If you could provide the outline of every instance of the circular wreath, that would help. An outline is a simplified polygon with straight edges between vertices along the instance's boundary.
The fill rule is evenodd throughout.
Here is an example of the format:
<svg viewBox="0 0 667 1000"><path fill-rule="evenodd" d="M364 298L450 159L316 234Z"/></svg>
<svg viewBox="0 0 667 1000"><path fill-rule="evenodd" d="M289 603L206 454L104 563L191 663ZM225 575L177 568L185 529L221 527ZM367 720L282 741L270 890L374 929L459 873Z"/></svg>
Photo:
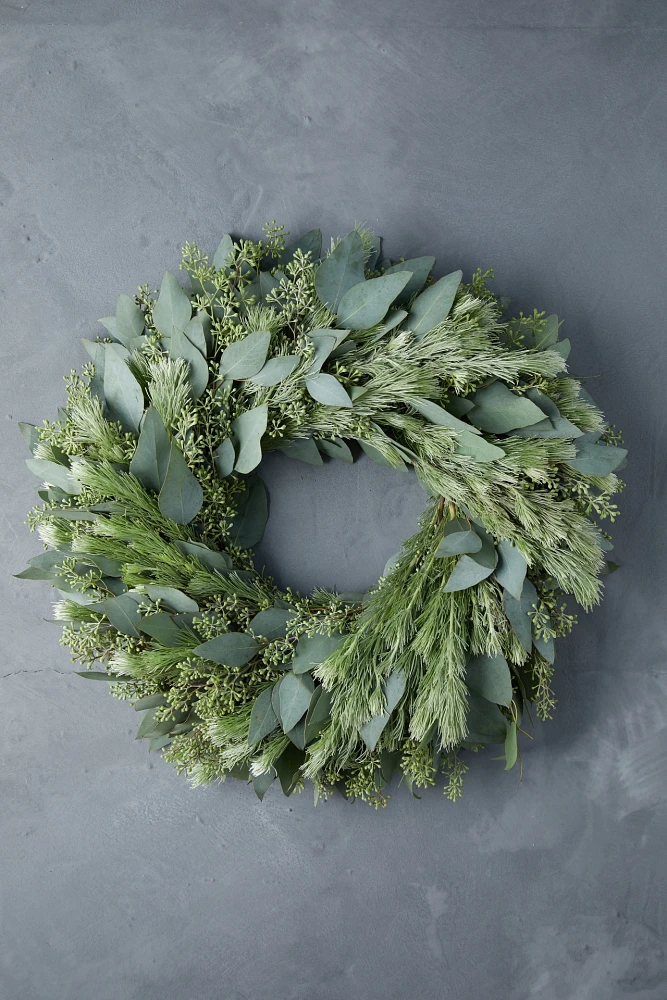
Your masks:
<svg viewBox="0 0 667 1000"><path fill-rule="evenodd" d="M111 692L143 713L137 735L198 784L231 776L251 781L260 799L276 777L287 795L311 779L317 800L335 790L383 806L396 771L411 788L433 785L440 769L449 799L460 796L467 752L501 743L507 770L518 760L517 735L532 715L551 717L554 639L569 632L576 618L566 611L565 594L587 610L599 601L609 540L595 520L613 519L625 449L579 381L565 374L569 342L559 339L559 320L540 312L508 318L506 301L488 290L489 273L476 272L466 285L459 270L432 281L433 257L379 262L380 240L360 226L322 253L319 229L286 246L284 228L271 223L261 241L223 239L211 261L192 243L185 244L181 266L191 280L189 292L167 271L158 294L143 285L133 298L121 293L103 338L84 342L92 360L66 378L68 401L55 422L20 427L33 454L26 464L46 484L28 520L48 546L19 577L50 580L61 596L54 610L74 659L87 665L81 676L111 682ZM367 594L283 591L253 566L252 547L261 539L268 513L267 492L257 470L267 450L315 465L332 458L352 463L356 447L380 464L414 472L430 497L418 527Z"/></svg>

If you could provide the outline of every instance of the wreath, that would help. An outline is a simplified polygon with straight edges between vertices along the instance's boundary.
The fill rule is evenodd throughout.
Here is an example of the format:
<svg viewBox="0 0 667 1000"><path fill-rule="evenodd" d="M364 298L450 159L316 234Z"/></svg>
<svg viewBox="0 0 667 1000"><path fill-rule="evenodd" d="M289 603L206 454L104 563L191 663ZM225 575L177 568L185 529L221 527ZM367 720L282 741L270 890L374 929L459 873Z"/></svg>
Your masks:
<svg viewBox="0 0 667 1000"><path fill-rule="evenodd" d="M559 319L540 312L509 317L507 301L488 290L492 272L477 271L466 285L459 270L433 281L434 257L380 261L380 240L360 226L322 252L319 229L288 245L283 227L270 223L260 241L223 239L211 261L193 242L184 245L181 266L189 278L189 291L168 271L158 292L142 285L134 297L121 294L103 337L84 342L92 360L66 377L67 405L53 422L19 425L33 455L26 464L44 483L28 522L47 546L18 577L49 580L60 594L54 613L82 677L110 682L110 691L142 714L137 735L198 784L231 776L250 782L261 799L276 777L286 795L312 781L316 800L335 791L382 806L397 771L411 789L433 785L441 772L447 797L458 799L471 752L499 743L507 770L519 759L518 737L536 717L550 719L553 708L554 639L572 630L567 594L587 611L600 600L609 537L596 523L616 518L615 495L626 452L580 381L565 374L570 342L559 339ZM381 465L415 473L429 497L417 529L366 594L281 590L253 565L252 548L261 539L268 516L267 492L258 471L263 453L276 449L301 462L352 461L359 449Z"/></svg>

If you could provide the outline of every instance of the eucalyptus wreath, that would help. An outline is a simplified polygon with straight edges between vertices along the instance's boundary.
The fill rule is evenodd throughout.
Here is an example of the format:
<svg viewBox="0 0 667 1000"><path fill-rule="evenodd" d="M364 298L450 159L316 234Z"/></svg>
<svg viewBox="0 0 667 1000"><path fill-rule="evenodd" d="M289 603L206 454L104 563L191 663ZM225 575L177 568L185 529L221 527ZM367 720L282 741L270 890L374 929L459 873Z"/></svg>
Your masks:
<svg viewBox="0 0 667 1000"><path fill-rule="evenodd" d="M459 270L433 281L434 257L380 261L380 240L360 226L323 251L319 229L287 245L284 228L271 222L258 242L224 236L212 259L188 242L181 257L189 289L168 271L158 292L141 285L136 296L118 295L115 317L102 319L105 335L84 343L92 359L66 377L67 405L53 422L19 425L32 454L27 466L45 483L28 522L47 546L18 577L49 580L59 593L54 613L82 677L110 682L110 691L142 714L137 735L198 784L231 776L251 782L260 799L276 778L288 796L311 779L317 800L334 792L385 806L388 786L397 772L411 789L434 785L440 771L448 798L459 798L470 753L498 743L507 770L519 759L518 734L537 717L550 719L553 709L554 639L572 630L568 594L586 611L599 601L611 542L597 522L614 520L625 449L581 383L565 372L570 343L559 339L559 319L537 312L510 317L507 301L488 290L492 272L477 271L466 284ZM366 594L281 590L253 565L252 547L261 539L268 516L267 492L258 471L263 454L275 449L302 463L352 462L359 449L377 463L416 475L429 497L417 529Z"/></svg>

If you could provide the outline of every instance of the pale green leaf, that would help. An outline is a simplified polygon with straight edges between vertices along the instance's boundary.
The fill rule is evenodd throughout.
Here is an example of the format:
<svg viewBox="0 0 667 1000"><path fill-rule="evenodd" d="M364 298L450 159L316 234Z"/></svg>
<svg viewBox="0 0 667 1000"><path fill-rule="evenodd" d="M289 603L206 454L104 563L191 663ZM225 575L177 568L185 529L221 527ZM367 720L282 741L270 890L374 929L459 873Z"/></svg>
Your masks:
<svg viewBox="0 0 667 1000"><path fill-rule="evenodd" d="M158 498L159 509L163 515L178 524L185 524L191 522L201 508L203 500L203 492L201 486L189 468L178 446L172 440L166 474Z"/></svg>
<svg viewBox="0 0 667 1000"><path fill-rule="evenodd" d="M283 731L287 734L307 712L314 689L314 683L309 674L296 674L292 672L287 674L282 678L279 691L280 713Z"/></svg>
<svg viewBox="0 0 667 1000"><path fill-rule="evenodd" d="M473 427L469 430L463 431L459 434L455 450L455 454L471 457L476 461L482 463L496 461L502 459L505 455L504 450L488 441L484 438L478 435Z"/></svg>
<svg viewBox="0 0 667 1000"><path fill-rule="evenodd" d="M270 331L256 331L229 345L223 352L220 362L220 374L233 379L245 379L257 375L264 365L269 347L271 336Z"/></svg>
<svg viewBox="0 0 667 1000"><path fill-rule="evenodd" d="M169 357L184 359L188 365L188 379L190 386L192 398L197 399L202 395L208 383L209 373L207 361L201 352L181 330L174 329L169 341Z"/></svg>
<svg viewBox="0 0 667 1000"><path fill-rule="evenodd" d="M363 281L351 287L342 297L338 306L337 317L340 325L353 330L365 330L381 322L395 298L407 285L411 276L410 272L399 272Z"/></svg>
<svg viewBox="0 0 667 1000"><path fill-rule="evenodd" d="M333 375L321 373L306 378L306 388L310 395L319 402L325 405L340 407L352 407L352 401L343 386Z"/></svg>
<svg viewBox="0 0 667 1000"><path fill-rule="evenodd" d="M511 675L506 659L502 655L498 654L493 656L485 655L474 656L467 664L465 679L466 684L473 693L487 700L500 705L509 706L512 698L512 684Z"/></svg>
<svg viewBox="0 0 667 1000"><path fill-rule="evenodd" d="M339 633L328 635L316 633L312 636L301 636L298 642L295 655L291 665L293 672L297 674L309 672L321 664L343 641L345 637Z"/></svg>
<svg viewBox="0 0 667 1000"><path fill-rule="evenodd" d="M333 441L326 439L318 439L317 444L318 449L330 458L340 460L353 465L354 458L346 442L341 438L336 437Z"/></svg>
<svg viewBox="0 0 667 1000"><path fill-rule="evenodd" d="M226 478L232 473L236 457L233 443L231 438L226 438L214 451L214 463L217 474L222 478Z"/></svg>
<svg viewBox="0 0 667 1000"><path fill-rule="evenodd" d="M520 599L527 570L527 563L520 550L506 540L500 540L497 545L498 553L498 564L494 574L499 584L516 599Z"/></svg>
<svg viewBox="0 0 667 1000"><path fill-rule="evenodd" d="M157 410L150 405L143 418L139 439L135 453L130 463L130 471L141 483L147 489L156 492L160 492L166 476L169 462L170 450L170 442L162 420Z"/></svg>
<svg viewBox="0 0 667 1000"><path fill-rule="evenodd" d="M224 234L216 250L212 260L213 266L218 269L223 269L230 266L234 251L234 246L232 238L229 234Z"/></svg>
<svg viewBox="0 0 667 1000"><path fill-rule="evenodd" d="M505 739L505 758L506 762L505 771L512 769L516 762L518 757L517 726L515 722L511 722L508 727Z"/></svg>
<svg viewBox="0 0 667 1000"><path fill-rule="evenodd" d="M256 375L252 376L251 381L253 384L267 387L275 386L285 380L297 367L301 359L299 355L285 355L272 358L267 361Z"/></svg>
<svg viewBox="0 0 667 1000"><path fill-rule="evenodd" d="M81 493L82 487L75 479L67 467L49 460L32 458L26 460L27 467L42 481L60 489L70 495L77 495Z"/></svg>
<svg viewBox="0 0 667 1000"><path fill-rule="evenodd" d="M142 388L126 363L128 353L119 345L111 344L105 346L104 375L104 396L112 418L120 421L124 429L137 432L144 412L144 400Z"/></svg>
<svg viewBox="0 0 667 1000"><path fill-rule="evenodd" d="M128 348L133 339L141 335L145 326L144 314L139 306L130 296L120 293L117 298L116 313L116 327L119 338Z"/></svg>
<svg viewBox="0 0 667 1000"><path fill-rule="evenodd" d="M230 528L230 541L242 548L248 548L257 544L262 538L268 518L268 499L265 485L259 476L251 476L246 484L246 490L237 501L237 512L232 520Z"/></svg>
<svg viewBox="0 0 667 1000"><path fill-rule="evenodd" d="M191 318L192 309L189 296L182 287L173 273L166 271L161 285L158 299L153 309L153 324L161 336L171 336L173 330L183 331Z"/></svg>
<svg viewBox="0 0 667 1000"><path fill-rule="evenodd" d="M537 592L532 582L527 577L524 581L520 599L516 600L506 589L503 593L503 603L505 612L516 634L525 650L529 653L532 647L532 620L530 613L538 603Z"/></svg>
<svg viewBox="0 0 667 1000"><path fill-rule="evenodd" d="M288 623L296 616L295 612L284 609L272 607L261 611L252 618L248 626L255 636L260 636L270 642L278 638L285 637Z"/></svg>
<svg viewBox="0 0 667 1000"><path fill-rule="evenodd" d="M262 691L253 704L251 711L248 735L248 743L252 746L258 743L277 728L279 723L272 706L272 688L269 687Z"/></svg>
<svg viewBox="0 0 667 1000"><path fill-rule="evenodd" d="M315 289L320 299L332 312L336 312L343 295L356 284L364 280L364 248L359 232L353 231L342 239L331 254L322 261L315 274Z"/></svg>
<svg viewBox="0 0 667 1000"><path fill-rule="evenodd" d="M497 381L471 395L474 406L467 415L469 420L483 431L496 434L505 433L517 428L534 424L544 419L544 414L540 408L528 398L518 395L502 382Z"/></svg>
<svg viewBox="0 0 667 1000"><path fill-rule="evenodd" d="M257 640L250 634L246 632L229 632L218 636L194 648L194 654L222 665L233 667L241 667L253 659L259 648Z"/></svg>
<svg viewBox="0 0 667 1000"><path fill-rule="evenodd" d="M198 604L191 598L179 590L175 588L163 586L151 585L145 588L146 593L150 600L155 601L159 600L170 607L174 612L185 613L196 613L199 609Z"/></svg>
<svg viewBox="0 0 667 1000"><path fill-rule="evenodd" d="M301 461L307 464L318 465L324 464L321 454L315 441L311 438L297 438L280 446L279 450L284 454L291 459Z"/></svg>
<svg viewBox="0 0 667 1000"><path fill-rule="evenodd" d="M414 294L422 289L435 263L435 256L424 256L403 261L391 266L385 271L385 275L400 272L410 272L410 279L398 296L395 301L397 305L407 302Z"/></svg>
<svg viewBox="0 0 667 1000"><path fill-rule="evenodd" d="M479 552L482 547L482 540L466 520L455 518L446 525L443 539L435 553L437 558L449 557L454 555L471 554Z"/></svg>
<svg viewBox="0 0 667 1000"><path fill-rule="evenodd" d="M418 340L445 320L449 314L462 278L462 272L458 270L443 277L425 289L413 302L406 324Z"/></svg>
<svg viewBox="0 0 667 1000"><path fill-rule="evenodd" d="M243 474L249 473L258 466L262 459L261 440L266 430L268 415L268 405L264 404L242 413L232 422L232 435L237 444L237 456L235 466L236 471Z"/></svg>

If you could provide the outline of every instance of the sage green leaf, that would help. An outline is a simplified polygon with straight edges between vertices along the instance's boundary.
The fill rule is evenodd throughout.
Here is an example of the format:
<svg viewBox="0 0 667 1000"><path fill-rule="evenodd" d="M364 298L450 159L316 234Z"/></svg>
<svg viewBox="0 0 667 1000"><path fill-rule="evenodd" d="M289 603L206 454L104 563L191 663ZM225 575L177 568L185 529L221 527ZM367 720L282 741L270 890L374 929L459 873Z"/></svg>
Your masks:
<svg viewBox="0 0 667 1000"><path fill-rule="evenodd" d="M148 695L139 699L138 701L134 703L133 707L136 712L163 706L169 704L167 697L162 692L154 694Z"/></svg>
<svg viewBox="0 0 667 1000"><path fill-rule="evenodd" d="M506 589L503 593L503 602L505 613L522 645L527 652L531 652L532 644L532 619L529 613L533 610L533 605L537 605L538 601L536 590L532 582L527 577L524 582L520 600L515 599Z"/></svg>
<svg viewBox="0 0 667 1000"><path fill-rule="evenodd" d="M626 449L610 445L600 445L591 441L587 434L583 436L575 442L577 453L575 458L567 460L566 464L580 473L600 477L605 476L616 470L627 455Z"/></svg>
<svg viewBox="0 0 667 1000"><path fill-rule="evenodd" d="M118 337L125 346L129 347L133 339L141 335L145 325L144 314L139 306L130 296L120 293L117 298L116 313L116 326Z"/></svg>
<svg viewBox="0 0 667 1000"><path fill-rule="evenodd" d="M345 236L338 244L332 253L325 258L315 272L315 289L320 299L331 311L335 313L342 298L351 287L364 280L364 266L365 262L363 242L358 232L354 231Z"/></svg>
<svg viewBox="0 0 667 1000"><path fill-rule="evenodd" d="M104 613L110 622L119 632L135 638L139 637L138 627L141 620L138 603L130 594L120 594L122 595L101 601L94 606L94 610Z"/></svg>
<svg viewBox="0 0 667 1000"><path fill-rule="evenodd" d="M251 711L248 735L248 743L252 746L258 743L278 727L279 721L274 712L271 699L272 693L272 687L263 690L254 702Z"/></svg>
<svg viewBox="0 0 667 1000"><path fill-rule="evenodd" d="M183 331L191 318L192 309L189 296L182 287L173 273L166 270L161 286L158 298L153 310L153 324L161 336L171 336L173 330Z"/></svg>
<svg viewBox="0 0 667 1000"><path fill-rule="evenodd" d="M271 336L270 332L260 330L249 334L240 340L233 342L223 351L220 361L220 373L225 376L236 380L250 378L258 374L264 365L269 347Z"/></svg>
<svg viewBox="0 0 667 1000"><path fill-rule="evenodd" d="M370 234L370 248L366 262L366 268L370 271L375 271L381 251L381 238L375 234Z"/></svg>
<svg viewBox="0 0 667 1000"><path fill-rule="evenodd" d="M306 745L318 736L330 718L332 698L331 693L319 685L314 690L305 720L305 726L304 741Z"/></svg>
<svg viewBox="0 0 667 1000"><path fill-rule="evenodd" d="M360 446L364 452L371 460L384 467L397 468L395 464L391 462L377 449L369 443L361 439L357 439ZM407 469L401 459L401 465L397 467L399 468Z"/></svg>
<svg viewBox="0 0 667 1000"><path fill-rule="evenodd" d="M343 641L345 637L340 632L329 636L321 633L315 633L312 637L306 636L301 636L298 642L295 655L291 663L292 671L297 675L309 672L321 664Z"/></svg>
<svg viewBox="0 0 667 1000"><path fill-rule="evenodd" d="M265 485L259 476L253 476L248 481L246 491L243 495L237 507L237 512L231 522L230 531L230 541L242 548L249 548L257 544L262 538L268 518L268 498Z"/></svg>
<svg viewBox="0 0 667 1000"><path fill-rule="evenodd" d="M184 632L168 611L160 611L140 618L136 623L136 628L165 647L174 648L183 644Z"/></svg>
<svg viewBox="0 0 667 1000"><path fill-rule="evenodd" d="M342 438L336 437L333 441L325 439L318 439L317 444L318 449L331 458L343 461L349 464L353 464L354 458L347 444Z"/></svg>
<svg viewBox="0 0 667 1000"><path fill-rule="evenodd" d="M271 768L267 771L262 773L261 775L253 776L252 781L253 789L260 801L262 801L268 789L275 779L276 777L276 772L274 768Z"/></svg>
<svg viewBox="0 0 667 1000"><path fill-rule="evenodd" d="M262 459L261 440L266 429L268 416L268 407L266 403L242 413L232 422L232 431L233 437L238 444L235 471L244 474L249 473L258 466Z"/></svg>
<svg viewBox="0 0 667 1000"><path fill-rule="evenodd" d="M504 770L511 770L517 760L518 754L517 731L517 726L515 722L509 724L505 740L505 758L506 762Z"/></svg>
<svg viewBox="0 0 667 1000"><path fill-rule="evenodd" d="M77 553L69 553L79 561L96 567L107 577L120 577L122 574L122 562L95 554Z"/></svg>
<svg viewBox="0 0 667 1000"><path fill-rule="evenodd" d="M173 611L183 613L196 613L199 609L198 604L191 598L175 588L163 586L151 586L145 588L148 597L153 601L161 601L169 606Z"/></svg>
<svg viewBox="0 0 667 1000"><path fill-rule="evenodd" d="M85 670L87 671L77 671L75 672L78 676L95 681L104 681L114 683L132 681L136 679L130 675L116 675L102 671Z"/></svg>
<svg viewBox="0 0 667 1000"><path fill-rule="evenodd" d="M318 465L324 465L320 452L316 443L312 438L298 438L280 446L279 450L284 454L291 459L301 461L307 464Z"/></svg>
<svg viewBox="0 0 667 1000"><path fill-rule="evenodd" d="M174 329L170 339L169 350L170 357L185 360L188 364L188 379L190 386L192 399L199 399L208 384L209 372L207 361L201 352L181 330Z"/></svg>
<svg viewBox="0 0 667 1000"><path fill-rule="evenodd" d="M551 664L553 664L555 659L555 646L553 637L545 638L538 636L533 630L533 644L543 657Z"/></svg>
<svg viewBox="0 0 667 1000"><path fill-rule="evenodd" d="M443 277L428 287L417 297L413 303L406 322L407 327L413 332L415 339L419 340L446 319L449 314L462 278L462 272L458 270Z"/></svg>
<svg viewBox="0 0 667 1000"><path fill-rule="evenodd" d="M535 343L535 349L540 350L552 349L558 340L559 323L557 315L553 314L545 318L543 329L534 335Z"/></svg>
<svg viewBox="0 0 667 1000"><path fill-rule="evenodd" d="M494 575L499 584L513 596L516 600L520 599L527 570L527 563L520 550L506 540L500 540L497 545L498 555L498 563Z"/></svg>
<svg viewBox="0 0 667 1000"><path fill-rule="evenodd" d="M50 549L30 559L29 562L29 568L17 574L14 574L15 578L21 579L44 580L55 580L57 575L57 570L61 567L63 562L72 553Z"/></svg>
<svg viewBox="0 0 667 1000"><path fill-rule="evenodd" d="M26 459L26 466L42 481L60 489L69 495L79 495L82 490L81 484L76 481L68 468L58 463L43 459Z"/></svg>
<svg viewBox="0 0 667 1000"><path fill-rule="evenodd" d="M440 406L427 399L411 399L405 401L412 407L420 413L431 423L436 425L449 427L461 433L479 435L480 431L459 419Z"/></svg>
<svg viewBox="0 0 667 1000"><path fill-rule="evenodd" d="M121 341L121 338L118 333L115 317L105 317L100 319L97 321L104 326L108 333L114 340Z"/></svg>
<svg viewBox="0 0 667 1000"><path fill-rule="evenodd" d="M497 563L497 553L492 538L479 526L476 531L482 542L481 548L478 552L468 555L463 555L457 562L443 589L448 593L466 589L477 584L491 575Z"/></svg>
<svg viewBox="0 0 667 1000"><path fill-rule="evenodd" d="M285 609L273 607L261 611L253 617L249 624L248 628L257 636L261 636L270 642L280 637L285 637L287 629L287 623L296 616L295 612Z"/></svg>
<svg viewBox="0 0 667 1000"><path fill-rule="evenodd" d="M316 262L321 257L322 237L321 229L317 228L309 231L298 239L287 245L283 251L278 255L278 260L281 267L284 267L292 261L297 250L301 250L304 255L310 253L310 258L311 262Z"/></svg>
<svg viewBox="0 0 667 1000"><path fill-rule="evenodd" d="M160 724L160 721L157 716L157 709L149 709L143 717L139 726L135 739L140 740L148 737L155 732Z"/></svg>
<svg viewBox="0 0 667 1000"><path fill-rule="evenodd" d="M372 717L361 727L360 734L369 751L374 750L385 727L393 711L402 697L406 686L406 677L403 671L397 669L382 683L385 696L385 712Z"/></svg>
<svg viewBox="0 0 667 1000"><path fill-rule="evenodd" d="M253 659L259 648L257 641L252 635L246 632L226 632L194 648L194 654L222 665L233 667L241 667Z"/></svg>
<svg viewBox="0 0 667 1000"><path fill-rule="evenodd" d="M435 554L437 558L476 553L482 549L482 541L468 522L461 519L455 518L446 525L444 532L444 536Z"/></svg>
<svg viewBox="0 0 667 1000"><path fill-rule="evenodd" d="M528 398L517 395L503 382L497 381L475 393L470 397L475 404L468 414L468 419L483 431L497 434L506 433L514 429L537 423L544 419L544 412Z"/></svg>
<svg viewBox="0 0 667 1000"><path fill-rule="evenodd" d="M314 375L319 372L322 366L337 345L337 340L334 331L315 331L308 336L315 346L315 350L311 364L306 374L309 375Z"/></svg>
<svg viewBox="0 0 667 1000"><path fill-rule="evenodd" d="M401 272L410 272L410 279L396 298L395 302L400 305L408 301L414 294L422 289L435 263L435 256L424 256L399 262L385 270L385 275Z"/></svg>
<svg viewBox="0 0 667 1000"><path fill-rule="evenodd" d="M490 462L502 459L505 455L504 450L498 446L491 443L484 438L468 431L462 431L458 437L455 453L459 455L469 456L478 462Z"/></svg>
<svg viewBox="0 0 667 1000"><path fill-rule="evenodd" d="M148 740L148 748L149 752L155 752L169 746L171 742L172 738L171 734L167 733L168 734L156 735L151 736Z"/></svg>
<svg viewBox="0 0 667 1000"><path fill-rule="evenodd" d="M536 388L532 388L526 391L525 395L541 409L547 419L525 427L516 429L514 432L515 436L548 438L567 437L577 438L582 436L582 431L561 415L556 405L550 397Z"/></svg>
<svg viewBox="0 0 667 1000"><path fill-rule="evenodd" d="M305 732L306 718L305 714L296 725L290 730L286 734L293 744L301 750L305 749Z"/></svg>
<svg viewBox="0 0 667 1000"><path fill-rule="evenodd" d="M281 724L280 708L279 689L283 678L281 677L273 686L271 689L271 702L273 710L280 724Z"/></svg>
<svg viewBox="0 0 667 1000"><path fill-rule="evenodd" d="M464 397L453 396L447 400L448 411L458 417L464 417L473 408L474 404L468 399Z"/></svg>
<svg viewBox="0 0 667 1000"><path fill-rule="evenodd" d="M18 422L18 428L20 433L27 445L31 453L34 453L35 446L39 443L39 434L36 426L25 422Z"/></svg>
<svg viewBox="0 0 667 1000"><path fill-rule="evenodd" d="M257 274L249 283L242 288L241 293L243 303L246 311L252 297L256 304L266 303L268 294L279 285L279 279L266 271L262 271Z"/></svg>
<svg viewBox="0 0 667 1000"><path fill-rule="evenodd" d="M194 518L201 508L203 500L203 492L201 486L189 468L181 451L173 440L171 444L166 474L158 498L159 509L163 515L178 524L187 524Z"/></svg>
<svg viewBox="0 0 667 1000"><path fill-rule="evenodd" d="M125 430L137 432L144 412L144 400L142 388L126 363L127 353L124 348L114 344L105 345L104 358L104 396L112 418L119 420Z"/></svg>
<svg viewBox="0 0 667 1000"><path fill-rule="evenodd" d="M231 438L227 438L213 451L215 468L220 478L226 478L232 473L236 457L233 443Z"/></svg>
<svg viewBox="0 0 667 1000"><path fill-rule="evenodd" d="M341 298L338 306L337 317L340 325L354 330L366 330L381 322L395 298L407 285L411 276L410 272L400 272L362 281L351 287Z"/></svg>
<svg viewBox="0 0 667 1000"><path fill-rule="evenodd" d="M491 656L485 655L474 656L468 663L466 669L465 683L473 693L491 702L509 707L512 699L512 683L510 669L505 659L501 654Z"/></svg>
<svg viewBox="0 0 667 1000"><path fill-rule="evenodd" d="M300 767L305 763L306 755L304 751L297 748L291 741L275 763L275 768L284 794L288 796L293 792L301 775Z"/></svg>
<svg viewBox="0 0 667 1000"><path fill-rule="evenodd" d="M216 250L212 260L213 266L218 269L225 269L231 265L234 252L234 246L232 238L229 234L224 234Z"/></svg>
<svg viewBox="0 0 667 1000"><path fill-rule="evenodd" d="M192 345L199 351L205 359L207 355L208 343L205 331L205 324L209 324L209 317L204 313L197 313L188 323L183 332Z"/></svg>
<svg viewBox="0 0 667 1000"><path fill-rule="evenodd" d="M567 338L549 347L549 350L560 355L564 363L569 356L571 349L571 341Z"/></svg>
<svg viewBox="0 0 667 1000"><path fill-rule="evenodd" d="M297 367L301 359L299 355L285 355L272 358L267 361L256 375L252 376L251 381L253 384L267 387L275 386L285 380Z"/></svg>
<svg viewBox="0 0 667 1000"><path fill-rule="evenodd" d="M504 744L508 727L508 723L498 706L477 695L469 694L466 720L468 727L467 741L496 744Z"/></svg>
<svg viewBox="0 0 667 1000"><path fill-rule="evenodd" d="M321 373L307 377L305 382L307 390L314 399L325 405L340 407L352 407L352 401L345 389L333 375Z"/></svg>
<svg viewBox="0 0 667 1000"><path fill-rule="evenodd" d="M392 309L387 314L383 322L371 339L371 344L379 340L389 332L399 326L408 315L407 311L403 309Z"/></svg>
<svg viewBox="0 0 667 1000"><path fill-rule="evenodd" d="M283 677L280 684L279 698L280 704L280 715L284 732L288 733L307 712L314 689L314 683L312 677L308 674L297 674L290 672Z"/></svg>
<svg viewBox="0 0 667 1000"><path fill-rule="evenodd" d="M197 559L203 566L212 571L216 571L225 574L229 572L233 569L233 564L231 559L226 553L213 550L204 544L199 542L181 540L177 540L173 543L184 554Z"/></svg>
<svg viewBox="0 0 667 1000"><path fill-rule="evenodd" d="M165 480L168 467L170 451L170 442L162 420L158 412L153 406L149 406L144 415L136 451L130 463L130 471L141 483L147 489L159 493Z"/></svg>

